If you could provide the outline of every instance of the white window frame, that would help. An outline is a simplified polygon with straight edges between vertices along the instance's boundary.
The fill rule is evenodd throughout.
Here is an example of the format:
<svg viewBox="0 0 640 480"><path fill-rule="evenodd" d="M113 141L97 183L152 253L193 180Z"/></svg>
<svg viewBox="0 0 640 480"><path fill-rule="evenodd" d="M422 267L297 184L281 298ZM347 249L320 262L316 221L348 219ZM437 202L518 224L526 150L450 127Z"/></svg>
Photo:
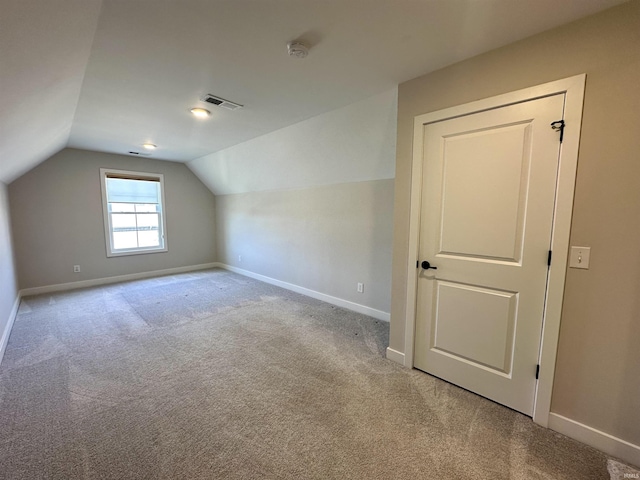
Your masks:
<svg viewBox="0 0 640 480"><path fill-rule="evenodd" d="M100 168L100 180L102 197L103 215L105 238L106 251L107 257L113 257L164 252L168 251L167 240L167 227L165 211L164 178L163 174L156 173L140 172L104 168ZM159 182L160 186L160 202L161 245L158 247L138 247L134 249L121 249L115 250L113 247L113 240L111 224L111 220L108 209L107 192L107 186L106 179L111 176L121 178L128 178L136 180L150 180Z"/></svg>

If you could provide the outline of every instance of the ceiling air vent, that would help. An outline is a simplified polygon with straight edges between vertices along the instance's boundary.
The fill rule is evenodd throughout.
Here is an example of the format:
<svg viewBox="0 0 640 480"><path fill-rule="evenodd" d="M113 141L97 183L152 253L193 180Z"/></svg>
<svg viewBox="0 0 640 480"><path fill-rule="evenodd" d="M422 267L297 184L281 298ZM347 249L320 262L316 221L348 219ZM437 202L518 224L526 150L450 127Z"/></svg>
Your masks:
<svg viewBox="0 0 640 480"><path fill-rule="evenodd" d="M132 155L150 156L151 154L152 153L143 152L131 151L127 152Z"/></svg>
<svg viewBox="0 0 640 480"><path fill-rule="evenodd" d="M204 102L223 108L230 110L235 110L243 107L244 106L212 95L207 93L202 99Z"/></svg>

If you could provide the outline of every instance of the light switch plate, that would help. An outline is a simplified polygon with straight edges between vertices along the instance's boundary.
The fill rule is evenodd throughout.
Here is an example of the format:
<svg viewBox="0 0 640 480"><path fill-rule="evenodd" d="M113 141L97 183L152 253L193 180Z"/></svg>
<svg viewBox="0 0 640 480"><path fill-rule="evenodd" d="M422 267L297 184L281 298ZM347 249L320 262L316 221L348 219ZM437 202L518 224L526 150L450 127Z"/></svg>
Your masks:
<svg viewBox="0 0 640 480"><path fill-rule="evenodd" d="M571 248L570 261L569 265L571 268L588 269L590 260L590 247L572 246Z"/></svg>

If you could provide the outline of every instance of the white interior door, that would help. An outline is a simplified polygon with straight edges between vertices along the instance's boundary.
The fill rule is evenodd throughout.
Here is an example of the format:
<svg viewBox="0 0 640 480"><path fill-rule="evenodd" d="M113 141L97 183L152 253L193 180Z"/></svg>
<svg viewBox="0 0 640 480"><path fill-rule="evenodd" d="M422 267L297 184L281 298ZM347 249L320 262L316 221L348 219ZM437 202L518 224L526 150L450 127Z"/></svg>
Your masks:
<svg viewBox="0 0 640 480"><path fill-rule="evenodd" d="M532 415L546 288L560 145L558 133L549 124L562 119L565 94L551 96L424 125L423 177L420 223L419 258L437 269L421 269L418 276L414 366L528 415Z"/></svg>

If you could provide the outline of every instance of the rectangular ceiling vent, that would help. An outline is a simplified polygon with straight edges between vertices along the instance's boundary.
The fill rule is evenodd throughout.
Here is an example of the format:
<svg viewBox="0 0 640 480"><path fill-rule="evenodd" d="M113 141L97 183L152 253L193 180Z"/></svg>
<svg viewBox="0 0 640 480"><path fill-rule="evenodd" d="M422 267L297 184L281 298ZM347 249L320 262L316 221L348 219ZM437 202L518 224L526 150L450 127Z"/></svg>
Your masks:
<svg viewBox="0 0 640 480"><path fill-rule="evenodd" d="M243 107L243 105L239 104L214 96L210 94L206 94L202 99L204 102L215 105L219 107L224 108L230 110L235 110Z"/></svg>

